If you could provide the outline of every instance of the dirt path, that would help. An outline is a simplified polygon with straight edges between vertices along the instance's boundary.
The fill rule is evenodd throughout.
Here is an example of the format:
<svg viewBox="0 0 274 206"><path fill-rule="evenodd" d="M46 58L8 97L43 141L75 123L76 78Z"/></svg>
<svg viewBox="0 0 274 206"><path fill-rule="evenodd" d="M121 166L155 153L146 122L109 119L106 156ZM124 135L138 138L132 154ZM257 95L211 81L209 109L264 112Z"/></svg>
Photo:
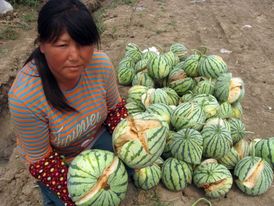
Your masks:
<svg viewBox="0 0 274 206"><path fill-rule="evenodd" d="M244 114L244 122L248 131L253 131L254 135L247 135L250 139L262 137L274 136L274 26L274 2L270 0L244 0L240 1L236 0L227 1L222 0L140 0L132 5L107 6L103 13L104 31L102 35L102 49L106 51L116 66L124 53L125 44L133 42L144 48L156 45L164 50L168 49L172 42L184 43L188 48L193 49L203 45L209 48L208 53L222 56L227 63L233 75L241 77L245 81L246 94L243 102ZM11 206L33 206L40 205L40 197L34 180L30 178L14 152L8 164L0 169L0 205ZM130 185L127 197L122 205L189 205L204 194L200 191L191 186L181 193L172 193L160 186L149 192L139 191ZM274 205L274 188L273 184L271 189L260 197L248 197L235 188L223 199L213 201L214 205L220 205L224 206L233 205L266 206ZM8 121L8 116L5 120L1 119L1 131L0 142L3 147L14 144L14 137L8 128L13 126L3 124ZM27 49L30 42L20 40L14 44L18 47L8 47L17 50L24 47ZM12 76L11 70L4 71L0 69L0 76L2 81L2 75ZM23 51L5 54L20 58ZM120 87L121 94L126 94L127 88ZM222 48L232 52L230 53L220 53ZM26 40L33 37L25 36ZM0 57L1 63L4 58Z"/></svg>

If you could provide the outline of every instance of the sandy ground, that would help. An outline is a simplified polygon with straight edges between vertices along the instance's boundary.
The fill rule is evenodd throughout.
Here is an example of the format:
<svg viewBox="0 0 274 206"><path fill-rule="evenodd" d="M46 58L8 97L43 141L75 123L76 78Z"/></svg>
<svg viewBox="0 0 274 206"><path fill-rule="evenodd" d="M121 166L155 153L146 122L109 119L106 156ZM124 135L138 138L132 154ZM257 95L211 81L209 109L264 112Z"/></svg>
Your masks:
<svg viewBox="0 0 274 206"><path fill-rule="evenodd" d="M111 58L116 67L124 53L124 49L127 43L133 42L144 48L156 45L166 51L173 42L179 42L192 49L202 46L209 47L208 54L214 54L222 56L227 63L232 74L240 77L245 81L246 95L243 102L244 114L244 121L247 130L255 133L246 137L250 139L274 136L274 25L274 2L270 0L244 0L240 1L234 0L227 1L223 0L140 0L131 5L110 6L109 1L104 1L102 14L104 31L102 35L102 48ZM17 70L32 47L32 42L35 37L35 29L30 29L21 34L19 39L12 41L0 41L0 109L1 113L0 122L0 155L1 159L0 178L0 205L7 206L34 206L41 205L40 196L34 179L30 178L24 166L20 161L14 149L15 141L12 125L9 120L9 115L5 108L7 91ZM140 191L130 184L127 197L121 205L190 205L197 199L203 196L202 192L193 186L189 187L182 192L169 192L160 185L156 188L148 192ZM224 199L213 200L213 205L220 205L224 206L233 205L266 206L274 205L274 188L273 184L269 191L258 197L249 197L243 194L235 186ZM128 88L120 87L121 94L125 95ZM231 51L224 53L220 51Z"/></svg>

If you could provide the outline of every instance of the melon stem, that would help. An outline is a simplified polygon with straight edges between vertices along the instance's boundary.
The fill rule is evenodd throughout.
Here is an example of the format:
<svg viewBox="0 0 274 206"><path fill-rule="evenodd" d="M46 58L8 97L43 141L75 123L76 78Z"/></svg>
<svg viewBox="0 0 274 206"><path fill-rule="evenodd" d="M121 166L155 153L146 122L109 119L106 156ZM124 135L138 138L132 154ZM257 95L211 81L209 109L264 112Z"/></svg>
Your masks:
<svg viewBox="0 0 274 206"><path fill-rule="evenodd" d="M191 206L196 206L199 202L204 201L205 202L210 206L212 206L212 203L210 201L205 198L199 198L198 200L194 202Z"/></svg>

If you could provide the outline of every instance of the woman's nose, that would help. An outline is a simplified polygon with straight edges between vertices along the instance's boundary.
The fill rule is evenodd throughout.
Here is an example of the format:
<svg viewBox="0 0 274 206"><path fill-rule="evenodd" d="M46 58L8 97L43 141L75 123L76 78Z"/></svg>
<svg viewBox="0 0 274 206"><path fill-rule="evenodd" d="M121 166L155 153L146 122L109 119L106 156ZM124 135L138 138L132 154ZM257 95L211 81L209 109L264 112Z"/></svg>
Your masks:
<svg viewBox="0 0 274 206"><path fill-rule="evenodd" d="M70 48L69 53L69 60L74 61L79 59L80 57L80 47L76 45L72 45Z"/></svg>

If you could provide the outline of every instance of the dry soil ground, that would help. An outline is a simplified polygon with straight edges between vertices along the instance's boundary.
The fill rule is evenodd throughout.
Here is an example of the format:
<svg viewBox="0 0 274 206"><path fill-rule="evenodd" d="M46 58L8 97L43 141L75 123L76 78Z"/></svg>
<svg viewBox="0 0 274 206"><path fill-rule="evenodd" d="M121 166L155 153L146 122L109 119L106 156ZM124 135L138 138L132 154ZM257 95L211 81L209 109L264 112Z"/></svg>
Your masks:
<svg viewBox="0 0 274 206"><path fill-rule="evenodd" d="M102 48L111 58L116 67L123 54L126 43L133 42L143 48L154 46L160 46L163 50L167 50L171 43L176 42L184 43L188 48L193 49L203 45L209 48L208 53L220 55L227 63L233 75L241 77L245 81L246 94L243 102L244 114L244 122L248 131L255 132L251 135L247 135L249 139L274 136L274 8L274 0L229 0L139 0L124 4L117 0L112 2L104 0L103 7L96 13L101 15L102 22L99 26L103 28L102 39ZM15 141L12 125L9 120L9 115L5 108L6 98L6 93L17 70L32 47L32 42L35 37L35 30L30 26L15 40L0 40L0 91L1 103L0 108L1 112L0 127L0 156L2 161L0 171L0 205L7 206L34 206L41 205L39 193L34 180L29 177L28 173L14 151ZM139 191L130 184L128 194L122 205L190 205L204 194L192 186L181 192L169 192L160 185L156 188L148 192ZM258 197L249 197L240 192L235 186L225 199L213 200L213 205L219 205L226 206L230 205L269 206L274 205L274 188L273 184L268 192ZM127 88L120 87L121 94L126 94ZM1 26L8 22L1 19ZM10 160L4 162L5 158Z"/></svg>

